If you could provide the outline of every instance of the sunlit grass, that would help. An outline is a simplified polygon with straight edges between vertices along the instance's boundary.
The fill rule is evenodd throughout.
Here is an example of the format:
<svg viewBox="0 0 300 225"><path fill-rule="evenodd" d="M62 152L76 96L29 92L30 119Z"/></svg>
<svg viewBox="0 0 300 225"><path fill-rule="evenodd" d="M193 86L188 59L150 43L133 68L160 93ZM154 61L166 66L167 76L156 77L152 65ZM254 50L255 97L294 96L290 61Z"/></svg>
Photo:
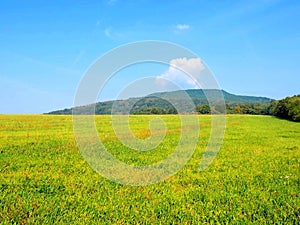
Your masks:
<svg viewBox="0 0 300 225"><path fill-rule="evenodd" d="M223 145L216 159L206 171L200 173L199 164L210 134L210 116L200 116L200 139L193 157L180 172L162 183L141 187L135 187L116 184L102 177L92 170L82 157L77 147L73 132L71 116L27 115L0 115L0 223L40 224L49 223L84 224L106 224L159 223L163 224L234 223L251 223L261 224L286 223L295 224L300 223L300 124L265 116L227 115L227 128ZM173 151L180 135L180 124L177 116L161 116L168 128L166 140L156 149L145 152L140 152L124 147L114 135L109 116L97 116L97 128L101 139L110 152L118 159L130 164L144 165L161 160ZM154 116L130 116L131 127L135 135L140 138L147 138L150 134L148 123Z"/></svg>

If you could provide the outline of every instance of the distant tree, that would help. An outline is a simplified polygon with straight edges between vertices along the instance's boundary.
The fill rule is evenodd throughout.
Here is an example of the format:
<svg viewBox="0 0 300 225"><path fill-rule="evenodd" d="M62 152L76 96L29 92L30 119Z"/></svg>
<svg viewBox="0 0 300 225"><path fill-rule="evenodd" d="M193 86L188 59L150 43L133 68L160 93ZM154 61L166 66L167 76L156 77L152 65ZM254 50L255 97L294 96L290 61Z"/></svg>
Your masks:
<svg viewBox="0 0 300 225"><path fill-rule="evenodd" d="M174 108L170 108L167 110L167 114L178 114L177 110Z"/></svg>
<svg viewBox="0 0 300 225"><path fill-rule="evenodd" d="M300 95L294 95L296 96L286 98L272 103L271 114L281 118L288 119L294 121L300 121Z"/></svg>
<svg viewBox="0 0 300 225"><path fill-rule="evenodd" d="M201 114L210 114L211 112L210 106L206 104L204 105L199 105L196 107L196 111Z"/></svg>
<svg viewBox="0 0 300 225"><path fill-rule="evenodd" d="M242 112L241 107L239 105L235 107L235 112L239 114Z"/></svg>

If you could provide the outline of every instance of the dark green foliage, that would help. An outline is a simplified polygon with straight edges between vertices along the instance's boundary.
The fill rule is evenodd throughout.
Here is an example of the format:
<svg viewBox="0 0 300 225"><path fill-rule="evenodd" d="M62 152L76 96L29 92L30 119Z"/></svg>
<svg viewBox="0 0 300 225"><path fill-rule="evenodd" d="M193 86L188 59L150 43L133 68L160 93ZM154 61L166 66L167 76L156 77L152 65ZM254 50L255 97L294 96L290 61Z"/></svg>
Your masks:
<svg viewBox="0 0 300 225"><path fill-rule="evenodd" d="M270 103L255 103L257 104L251 103L246 104L236 103L230 103L226 104L226 112L229 114L242 114L261 115L270 115L269 111Z"/></svg>
<svg viewBox="0 0 300 225"><path fill-rule="evenodd" d="M178 114L178 113L176 109L171 103L164 99L163 99L153 96L154 97L149 97L143 98L138 101L131 107L130 114Z"/></svg>
<svg viewBox="0 0 300 225"><path fill-rule="evenodd" d="M276 116L280 118L287 119L293 121L299 122L300 120L300 95L295 95L295 96L276 101L273 101L269 103L255 103L257 104L251 103L246 104L244 103L227 103L226 106L226 112L229 114L241 114L264 115L272 115Z"/></svg>
<svg viewBox="0 0 300 225"><path fill-rule="evenodd" d="M300 121L300 95L297 95L280 100L277 101L262 97L244 96L234 95L222 90L218 90L210 89L206 90L196 89L191 90L155 93L145 97L137 98L130 98L126 100L121 100L101 102L95 104L68 109L60 110L51 112L48 114L130 114L179 114L175 106L180 106L180 113L193 113L197 112L201 114L240 114L263 115L272 115L293 121ZM187 95L190 97L196 107L195 108L191 108L189 103L185 100ZM223 96L226 104L226 109L220 102L218 97Z"/></svg>
<svg viewBox="0 0 300 225"><path fill-rule="evenodd" d="M196 107L196 111L201 114L210 114L211 112L210 106L206 104L204 105L199 105Z"/></svg>
<svg viewBox="0 0 300 225"><path fill-rule="evenodd" d="M139 115L137 114L141 115L150 114L148 115L153 114L161 114L159 115L166 114L178 114L178 113L175 108L170 108L164 109L156 107L152 107L154 108L145 108L140 110L136 110L131 114Z"/></svg>
<svg viewBox="0 0 300 225"><path fill-rule="evenodd" d="M286 98L281 100L272 102L270 108L271 114L281 118L299 122L300 120L300 95L294 95L296 96Z"/></svg>

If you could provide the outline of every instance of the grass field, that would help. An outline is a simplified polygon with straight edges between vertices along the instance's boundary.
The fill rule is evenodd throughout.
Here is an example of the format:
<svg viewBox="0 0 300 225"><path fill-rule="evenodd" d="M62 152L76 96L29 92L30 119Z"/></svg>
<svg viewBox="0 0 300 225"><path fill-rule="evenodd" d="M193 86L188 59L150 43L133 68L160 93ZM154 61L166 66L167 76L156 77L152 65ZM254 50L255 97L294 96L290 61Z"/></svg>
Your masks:
<svg viewBox="0 0 300 225"><path fill-rule="evenodd" d="M91 169L81 155L77 147L73 132L71 116L27 115L0 115L0 224L7 224L111 224L197 224L201 223L222 224L226 223L235 224L251 223L258 224L300 224L300 124L266 116L229 115L227 119L227 129L222 147L216 159L206 171L199 172L199 163L209 137L210 129L210 116L200 116L200 139L193 157L179 173L163 182L148 186L135 187L118 184L104 178ZM97 116L97 126L99 134L105 145L115 157L129 164L141 164L152 163L162 159L173 150L180 132L177 116L161 116L169 127L167 139L154 151L138 153L122 146L113 134L109 116ZM150 136L147 122L153 116L131 116L131 120L135 134L141 138Z"/></svg>

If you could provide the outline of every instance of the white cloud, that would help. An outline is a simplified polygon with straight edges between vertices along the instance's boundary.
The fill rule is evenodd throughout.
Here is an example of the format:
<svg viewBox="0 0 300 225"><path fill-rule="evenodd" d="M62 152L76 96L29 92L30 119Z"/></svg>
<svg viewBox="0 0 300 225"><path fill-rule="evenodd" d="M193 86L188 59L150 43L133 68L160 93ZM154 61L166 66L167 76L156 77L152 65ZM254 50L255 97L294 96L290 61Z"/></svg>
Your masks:
<svg viewBox="0 0 300 225"><path fill-rule="evenodd" d="M166 85L169 83L168 80L174 83L183 88L197 88L198 86L196 80L199 80L201 71L202 71L206 68L202 62L199 58L189 58L191 59L183 58L178 58L170 61L170 65L167 71L156 78L156 83L159 85Z"/></svg>
<svg viewBox="0 0 300 225"><path fill-rule="evenodd" d="M176 27L176 29L181 30L186 30L190 28L190 25L186 24L178 24Z"/></svg>

